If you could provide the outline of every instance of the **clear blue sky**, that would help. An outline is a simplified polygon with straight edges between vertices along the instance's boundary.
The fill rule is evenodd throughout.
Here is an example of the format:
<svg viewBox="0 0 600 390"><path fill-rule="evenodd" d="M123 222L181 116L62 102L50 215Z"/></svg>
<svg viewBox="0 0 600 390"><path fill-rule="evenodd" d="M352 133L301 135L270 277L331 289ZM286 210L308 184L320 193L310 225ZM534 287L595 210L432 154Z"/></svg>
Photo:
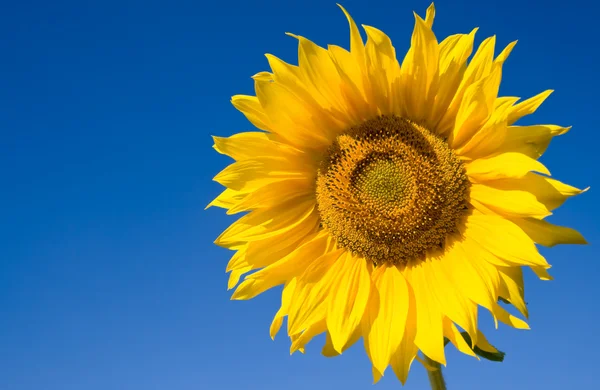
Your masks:
<svg viewBox="0 0 600 390"><path fill-rule="evenodd" d="M320 355L321 337L308 346L308 354L288 356L289 341L282 333L273 343L267 331L280 299L276 290L247 302L232 302L226 289L228 253L211 243L232 220L219 209L203 208L222 189L210 179L229 162L211 149L211 135L229 135L252 127L229 103L230 95L254 92L250 76L268 68L263 53L269 52L295 63L297 43L283 32L301 33L322 45L332 43L349 46L347 23L334 1L162 1L16 1L4 3L0 15L0 347L0 390L104 390L299 389L371 389L371 370L360 344L339 358L327 359ZM574 125L571 132L554 141L544 159L554 176L579 187L593 186L591 191L566 203L550 220L578 228L592 244L543 250L553 265L554 282L541 282L526 272L531 331L518 331L502 326L495 332L489 315L483 313L481 322L491 341L508 353L505 363L479 362L450 350L446 377L451 389L536 389L593 388L600 342L598 331L599 265L595 251L600 233L598 226L598 92L597 9L587 1L550 2L514 0L497 3L474 1L438 1L434 30L439 38L481 26L477 41L496 33L500 46L519 38L519 43L506 64L501 93L525 98L549 88L557 90L534 116L523 122ZM414 9L423 15L429 1L347 1L343 3L359 23L374 25L388 33L402 56L409 45ZM426 371L414 364L406 389L426 389ZM390 370L376 388L394 389L400 386Z"/></svg>

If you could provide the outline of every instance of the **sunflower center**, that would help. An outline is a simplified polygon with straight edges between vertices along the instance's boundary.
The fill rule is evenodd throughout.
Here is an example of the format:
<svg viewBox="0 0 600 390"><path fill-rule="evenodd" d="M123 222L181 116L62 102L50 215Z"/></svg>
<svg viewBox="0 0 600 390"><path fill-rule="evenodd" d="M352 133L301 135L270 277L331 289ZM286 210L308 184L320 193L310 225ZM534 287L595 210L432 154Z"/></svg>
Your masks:
<svg viewBox="0 0 600 390"><path fill-rule="evenodd" d="M326 154L318 173L317 182L317 201L323 225L336 240L339 246L365 258L377 265L385 263L399 265L423 258L428 250L443 247L447 235L457 231L457 224L467 211L468 182L463 165L444 140L428 130L408 120L395 116L380 116L350 129L338 136Z"/></svg>
<svg viewBox="0 0 600 390"><path fill-rule="evenodd" d="M363 160L354 172L351 180L355 189L357 198L362 200L365 203L371 203L382 208L389 207L393 207L401 203L406 198L407 192L407 179L399 166L393 157L387 156L372 155Z"/></svg>

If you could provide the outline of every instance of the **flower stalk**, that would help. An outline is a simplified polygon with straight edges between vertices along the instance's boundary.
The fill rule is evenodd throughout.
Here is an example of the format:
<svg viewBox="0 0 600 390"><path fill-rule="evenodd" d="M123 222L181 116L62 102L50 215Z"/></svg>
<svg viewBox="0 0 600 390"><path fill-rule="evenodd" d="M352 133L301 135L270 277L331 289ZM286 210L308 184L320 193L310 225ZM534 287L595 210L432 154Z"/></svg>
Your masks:
<svg viewBox="0 0 600 390"><path fill-rule="evenodd" d="M426 362L431 368L426 367L427 369L428 376L432 390L447 390L446 386L445 381L443 377L441 364L433 360L426 356L424 356Z"/></svg>

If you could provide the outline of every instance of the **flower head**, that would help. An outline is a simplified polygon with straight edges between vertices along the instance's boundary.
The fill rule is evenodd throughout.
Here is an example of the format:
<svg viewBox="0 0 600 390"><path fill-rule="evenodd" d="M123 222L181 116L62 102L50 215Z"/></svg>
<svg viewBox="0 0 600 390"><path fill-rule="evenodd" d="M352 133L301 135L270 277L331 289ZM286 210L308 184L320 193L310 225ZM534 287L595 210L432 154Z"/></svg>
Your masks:
<svg viewBox="0 0 600 390"><path fill-rule="evenodd" d="M445 365L445 339L466 354L475 356L474 349L495 352L477 326L478 309L483 306L496 320L517 328L528 329L525 321L510 314L498 302L507 301L528 317L523 295L522 267L529 267L542 279L549 279L549 265L535 246L586 242L575 230L550 224L543 219L570 197L583 192L549 177L549 171L538 160L553 137L567 132L570 128L553 125L518 126L513 123L536 110L552 91L547 91L526 100L498 96L503 65L515 43L494 56L495 37L484 40L470 61L475 33L451 35L439 43L432 30L435 11L432 4L424 19L416 15L411 47L400 64L388 35L373 27L365 26L366 44L352 18L343 8L350 25L350 51L332 45L325 49L300 36L292 35L299 41L299 66L291 65L267 54L271 71L254 75L256 96L233 96L232 102L260 131L240 133L228 138L214 137L216 150L236 160L214 178L227 189L210 204L228 209L228 213L248 212L218 237L216 243L235 252L228 266L231 289L248 273L233 294L233 299L249 299L277 285L284 285L281 306L270 329L274 338L286 316L292 351L302 350L316 334L327 333L324 356L338 355L362 338L377 381L389 365L403 383L419 350L430 359Z"/></svg>

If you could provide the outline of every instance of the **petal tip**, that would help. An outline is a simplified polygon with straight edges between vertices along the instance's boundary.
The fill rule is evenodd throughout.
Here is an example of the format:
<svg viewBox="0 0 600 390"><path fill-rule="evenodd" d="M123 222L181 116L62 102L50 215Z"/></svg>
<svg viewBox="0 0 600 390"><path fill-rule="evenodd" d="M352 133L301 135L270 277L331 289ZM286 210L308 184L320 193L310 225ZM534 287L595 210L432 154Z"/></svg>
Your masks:
<svg viewBox="0 0 600 390"><path fill-rule="evenodd" d="M301 39L301 36L298 35L290 32L285 32L285 35L292 37L299 40Z"/></svg>

